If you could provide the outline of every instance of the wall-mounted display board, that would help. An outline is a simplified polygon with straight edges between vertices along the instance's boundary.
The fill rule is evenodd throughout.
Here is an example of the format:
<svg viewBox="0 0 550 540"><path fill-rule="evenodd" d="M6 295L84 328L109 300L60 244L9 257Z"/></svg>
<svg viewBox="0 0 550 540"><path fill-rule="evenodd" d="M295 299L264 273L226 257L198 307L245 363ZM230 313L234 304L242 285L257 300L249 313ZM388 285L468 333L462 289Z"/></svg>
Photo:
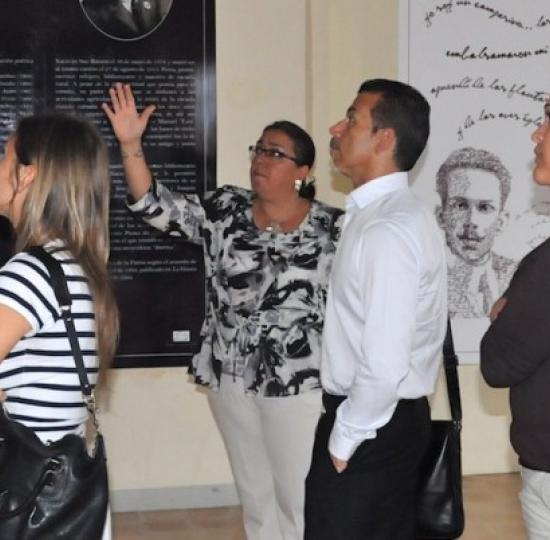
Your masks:
<svg viewBox="0 0 550 540"><path fill-rule="evenodd" d="M133 218L125 207L125 192L120 154L109 124L100 106L108 97L108 90L117 80L132 84L138 104L156 103L157 108L144 139L144 151L155 175L173 190L188 193L202 193L216 186L215 45L214 0L18 0L4 3L0 26L0 142L4 141L22 116L52 109L85 115L100 128L110 148L113 184L111 219L111 271L121 312L121 340L114 367L184 365L198 348L200 328L204 314L205 288L201 246L164 237Z"/></svg>

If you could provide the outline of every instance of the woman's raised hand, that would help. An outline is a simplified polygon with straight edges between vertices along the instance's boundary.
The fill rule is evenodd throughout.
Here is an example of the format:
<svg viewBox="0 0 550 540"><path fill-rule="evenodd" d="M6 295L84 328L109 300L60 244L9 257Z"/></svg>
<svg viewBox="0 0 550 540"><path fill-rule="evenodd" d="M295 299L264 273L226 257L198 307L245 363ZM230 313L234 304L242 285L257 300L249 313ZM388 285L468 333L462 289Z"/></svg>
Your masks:
<svg viewBox="0 0 550 540"><path fill-rule="evenodd" d="M121 145L134 142L140 140L147 126L149 120L156 108L154 105L147 105L140 114L137 110L133 93L130 84L116 83L109 91L111 103L102 103L102 108L109 120L111 124L116 137Z"/></svg>

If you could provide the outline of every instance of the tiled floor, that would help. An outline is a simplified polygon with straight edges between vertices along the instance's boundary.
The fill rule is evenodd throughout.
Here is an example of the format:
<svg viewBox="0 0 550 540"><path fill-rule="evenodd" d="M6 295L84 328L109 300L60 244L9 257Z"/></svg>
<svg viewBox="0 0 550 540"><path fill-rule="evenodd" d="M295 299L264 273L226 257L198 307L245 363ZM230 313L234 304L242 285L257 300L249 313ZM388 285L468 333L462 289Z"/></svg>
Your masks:
<svg viewBox="0 0 550 540"><path fill-rule="evenodd" d="M157 512L125 513L114 514L114 540L246 540L240 522L240 509L236 507L192 510L180 510ZM519 504L517 496L520 480L518 474L505 474L503 475L488 475L468 476L464 478L464 494L466 518L466 530L461 540L522 540L526 538L522 525Z"/></svg>

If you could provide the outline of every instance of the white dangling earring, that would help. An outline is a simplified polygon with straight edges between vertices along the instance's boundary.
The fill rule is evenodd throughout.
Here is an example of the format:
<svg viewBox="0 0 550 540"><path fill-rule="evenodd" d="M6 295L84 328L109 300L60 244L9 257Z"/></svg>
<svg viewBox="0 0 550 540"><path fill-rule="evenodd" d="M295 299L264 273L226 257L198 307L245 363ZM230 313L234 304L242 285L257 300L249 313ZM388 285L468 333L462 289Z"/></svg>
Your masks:
<svg viewBox="0 0 550 540"><path fill-rule="evenodd" d="M299 192L302 188L302 186L306 183L305 179L295 179L294 184L295 191Z"/></svg>

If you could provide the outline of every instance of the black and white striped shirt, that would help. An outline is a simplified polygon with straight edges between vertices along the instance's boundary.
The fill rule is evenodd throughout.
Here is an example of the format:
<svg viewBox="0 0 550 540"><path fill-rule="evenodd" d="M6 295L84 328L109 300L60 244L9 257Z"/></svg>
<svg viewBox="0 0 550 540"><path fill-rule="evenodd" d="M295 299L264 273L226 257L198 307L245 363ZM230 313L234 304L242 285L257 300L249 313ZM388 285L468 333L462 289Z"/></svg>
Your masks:
<svg viewBox="0 0 550 540"><path fill-rule="evenodd" d="M14 256L0 271L0 302L21 314L31 324L31 329L14 347L0 365L0 387L7 392L8 398L4 405L10 417L32 428L43 441L57 440L68 433L83 433L87 415L82 399L79 381L64 322L60 317L60 310L46 270L43 264L30 254L23 252ZM93 385L97 381L98 359L96 351L95 323L92 299L87 280L81 268L63 248L63 244L57 241L45 246L62 264L72 299L72 312L89 379Z"/></svg>

